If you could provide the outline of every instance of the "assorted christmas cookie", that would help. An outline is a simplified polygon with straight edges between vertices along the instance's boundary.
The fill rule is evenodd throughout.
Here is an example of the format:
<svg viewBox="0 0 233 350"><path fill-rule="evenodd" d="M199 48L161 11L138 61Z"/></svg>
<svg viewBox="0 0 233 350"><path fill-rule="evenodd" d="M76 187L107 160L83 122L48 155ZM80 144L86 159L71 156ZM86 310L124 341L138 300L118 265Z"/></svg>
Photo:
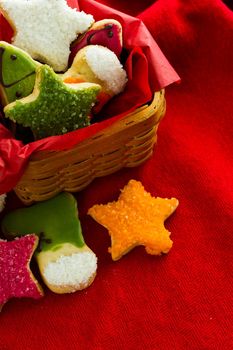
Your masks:
<svg viewBox="0 0 233 350"><path fill-rule="evenodd" d="M174 198L170 199L156 198L152 197L150 193L146 192L144 188L140 182L135 180L131 180L122 191L118 201L106 204L94 205L88 212L97 222L107 228L111 237L111 247L109 250L113 260L118 260L136 246L141 245L145 246L147 253L154 255L158 255L162 253L167 253L172 246L172 242L169 237L171 233L164 228L164 221L174 212L178 205L178 200Z"/></svg>
<svg viewBox="0 0 233 350"><path fill-rule="evenodd" d="M37 299L41 298L43 295L43 290L33 275L30 269L30 261L38 243L38 236L31 234L9 242L0 239L0 310L7 301L12 298L20 298L25 297Z"/></svg>
<svg viewBox="0 0 233 350"><path fill-rule="evenodd" d="M18 99L29 95L33 90L35 82L36 72L36 67L40 64L33 60L29 54L22 50L12 45L2 41L0 41L0 94L2 105L4 106Z"/></svg>
<svg viewBox="0 0 233 350"><path fill-rule="evenodd" d="M100 45L106 47L115 53L119 57L121 53L122 49L122 28L121 23L113 19L104 19L94 23L88 31L79 37L76 41L72 43L71 48L71 52L69 60L70 64L72 63L75 56L79 50L88 45Z"/></svg>
<svg viewBox="0 0 233 350"><path fill-rule="evenodd" d="M86 288L93 282L96 274L97 264L97 260L96 256L90 248L85 244L79 219L77 205L75 197L68 193L62 193L57 196L47 201L36 204L30 207L16 210L6 215L2 222L2 229L6 237L11 238L33 232L40 237L40 244L36 254L36 259L43 279L45 283L50 289L56 293L69 293Z"/></svg>
<svg viewBox="0 0 233 350"><path fill-rule="evenodd" d="M76 39L78 35L87 31L94 21L93 16L84 12L80 12L75 9L70 8L65 0L4 0L0 0L0 9L13 28L14 30L13 44L29 53L35 59L51 65L55 71L63 71L67 68L70 51L70 44Z"/></svg>
<svg viewBox="0 0 233 350"><path fill-rule="evenodd" d="M31 129L34 140L56 135L60 135L90 125L91 115L98 113L107 102L115 95L123 91L127 81L126 73L118 58L122 50L122 25L115 19L105 19L94 23L93 16L69 7L66 0L17 0L0 0L0 10L11 25L14 31L12 43L0 42L0 95L5 117L10 119L11 123L5 122L16 136L18 130L26 131ZM69 56L73 65L68 69ZM59 72L65 73L60 75L55 74ZM20 139L24 140L23 134ZM72 53L70 50L72 43Z"/></svg>
<svg viewBox="0 0 233 350"><path fill-rule="evenodd" d="M28 96L7 105L4 109L5 116L15 122L19 123L26 127L30 127L37 139L49 136L62 134L90 125L90 112L96 101L96 97L100 90L100 85L90 83L76 84L65 84L59 76L47 65L40 65L36 70L36 79L33 92Z"/></svg>
<svg viewBox="0 0 233 350"><path fill-rule="evenodd" d="M91 113L98 113L111 98L124 90L127 83L127 75L119 59L122 51L122 25L114 19L105 19L95 23L92 15L70 8L65 0L0 0L0 10L12 26L14 33L11 44L0 41L0 95L1 103L4 108L4 117L8 118L15 128L30 128L35 139L64 134L90 125ZM62 193L53 198L6 214L2 222L2 231L7 239L12 241L0 240L0 309L12 297L29 297L37 299L43 296L42 289L30 270L30 262L34 252L43 281L49 289L56 293L71 293L88 287L95 279L97 268L97 259L95 254L85 243L78 215L77 202L72 194ZM177 209L178 199L153 198L139 181L131 180L122 191L117 202L95 205L89 209L88 214L107 229L111 238L110 252L113 260L117 260L138 245L144 245L148 254L157 255L168 252L172 246L169 232L164 226L164 221ZM0 198L0 212L5 208L5 193Z"/></svg>
<svg viewBox="0 0 233 350"><path fill-rule="evenodd" d="M95 83L101 85L101 93L99 96L100 102L99 100L98 109L102 108L102 105L108 101L112 97L118 94L124 90L127 80L127 75L115 53L105 47L98 45L90 45L83 48L79 51L75 57L71 67L68 70L63 76L63 80L66 82L76 82L85 81Z"/></svg>

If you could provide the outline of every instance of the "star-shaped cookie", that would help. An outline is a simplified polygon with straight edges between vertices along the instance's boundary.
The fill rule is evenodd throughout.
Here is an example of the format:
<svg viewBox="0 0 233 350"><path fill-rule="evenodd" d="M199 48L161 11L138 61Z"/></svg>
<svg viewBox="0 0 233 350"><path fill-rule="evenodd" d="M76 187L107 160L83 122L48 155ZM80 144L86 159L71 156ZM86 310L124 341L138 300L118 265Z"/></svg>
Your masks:
<svg viewBox="0 0 233 350"><path fill-rule="evenodd" d="M0 0L0 9L13 28L14 32L13 44L26 51L35 59L39 60L52 66L55 71L64 71L67 67L70 50L70 43L76 39L78 35L84 32L94 23L93 16L73 9L68 6L66 0Z"/></svg>
<svg viewBox="0 0 233 350"><path fill-rule="evenodd" d="M4 109L5 116L14 121L26 127L30 127L37 139L50 136L63 134L89 125L90 121L89 115L92 108L96 101L96 97L100 90L100 85L90 83L70 84L65 84L59 75L54 72L48 65L40 65L36 71L36 78L34 90L29 96L15 101L7 105Z"/></svg>
<svg viewBox="0 0 233 350"><path fill-rule="evenodd" d="M33 254L38 244L38 237L35 235L27 235L12 241L8 241L0 240L0 312L3 305L11 298L15 297L19 298L26 297L37 299L43 296L43 292L42 289L32 273L29 265Z"/></svg>
<svg viewBox="0 0 233 350"><path fill-rule="evenodd" d="M95 205L89 209L88 214L92 216L96 221L108 229L111 239L111 247L109 250L113 260L118 260L136 246L141 245L145 246L147 253L154 255L158 255L162 253L167 253L173 245L170 237L170 232L164 228L164 221L174 212L178 205L178 200L174 198L169 199L157 198L152 197L150 193L146 192L141 182L134 180L130 180L128 184L125 186L120 195L118 201L106 204Z"/></svg>

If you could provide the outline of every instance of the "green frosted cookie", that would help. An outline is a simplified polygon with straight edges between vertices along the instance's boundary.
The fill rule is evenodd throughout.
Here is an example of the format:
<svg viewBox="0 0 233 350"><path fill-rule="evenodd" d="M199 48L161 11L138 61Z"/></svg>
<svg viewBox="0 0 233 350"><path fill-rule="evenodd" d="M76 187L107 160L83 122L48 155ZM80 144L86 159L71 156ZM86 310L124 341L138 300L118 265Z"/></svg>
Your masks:
<svg viewBox="0 0 233 350"><path fill-rule="evenodd" d="M49 136L63 134L89 125L90 121L89 114L96 101L96 97L100 90L100 85L90 83L70 84L65 84L59 76L48 65L42 65L37 68L35 86L32 94L22 99L16 101L8 105L4 108L5 116L18 123L26 127L30 127L37 139Z"/></svg>
<svg viewBox="0 0 233 350"><path fill-rule="evenodd" d="M1 101L4 106L20 98L27 96L32 93L34 87L36 74L36 67L40 64L33 60L29 54L18 48L4 41L0 41L0 93Z"/></svg>
<svg viewBox="0 0 233 350"><path fill-rule="evenodd" d="M2 221L2 231L6 237L11 239L17 237L24 236L30 233L38 235L40 239L39 248L36 253L36 259L43 279L46 285L53 291L57 293L65 293L72 292L88 287L93 280L96 274L97 262L96 256L93 252L85 243L78 215L77 203L73 195L66 193L61 193L55 197L46 201L35 204L29 207L18 209L6 215Z"/></svg>

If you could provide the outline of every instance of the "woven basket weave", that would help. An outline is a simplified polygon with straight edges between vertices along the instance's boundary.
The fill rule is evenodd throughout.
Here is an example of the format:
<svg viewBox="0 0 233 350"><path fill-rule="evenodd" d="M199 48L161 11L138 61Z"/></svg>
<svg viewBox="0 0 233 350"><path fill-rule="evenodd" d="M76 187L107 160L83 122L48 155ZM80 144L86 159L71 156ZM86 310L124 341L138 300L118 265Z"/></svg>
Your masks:
<svg viewBox="0 0 233 350"><path fill-rule="evenodd" d="M139 165L152 155L154 145L157 139L157 130L159 122L164 115L166 106L164 94L164 90L155 93L153 101L148 105L143 106L137 109L132 113L91 137L86 139L70 150L60 151L40 151L34 154L30 159L27 169L14 190L19 198L26 204L30 204L34 202L46 200L63 191L72 192L76 192L85 188L94 178L104 176L112 173L124 167L134 167Z"/></svg>

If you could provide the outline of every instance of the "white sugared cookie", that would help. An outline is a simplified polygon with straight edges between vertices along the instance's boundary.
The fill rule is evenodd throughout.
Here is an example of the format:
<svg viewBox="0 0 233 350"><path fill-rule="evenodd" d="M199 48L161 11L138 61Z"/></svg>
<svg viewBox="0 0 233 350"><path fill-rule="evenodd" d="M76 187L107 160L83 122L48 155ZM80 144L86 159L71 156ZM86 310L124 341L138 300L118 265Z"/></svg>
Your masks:
<svg viewBox="0 0 233 350"><path fill-rule="evenodd" d="M87 82L95 83L101 86L101 93L104 97L104 101L105 103L112 97L122 92L124 89L127 82L127 74L115 53L105 47L98 45L88 45L80 50L76 55L73 62L72 66L68 70L63 76L63 81L69 83L82 82L86 81Z"/></svg>
<svg viewBox="0 0 233 350"><path fill-rule="evenodd" d="M14 29L15 33L13 39L13 44L29 53L33 58L48 64L52 66L55 71L64 71L67 67L70 50L70 43L75 40L79 34L84 33L93 24L94 20L92 15L83 12L79 12L75 9L70 8L65 0L0 0L0 9Z"/></svg>

